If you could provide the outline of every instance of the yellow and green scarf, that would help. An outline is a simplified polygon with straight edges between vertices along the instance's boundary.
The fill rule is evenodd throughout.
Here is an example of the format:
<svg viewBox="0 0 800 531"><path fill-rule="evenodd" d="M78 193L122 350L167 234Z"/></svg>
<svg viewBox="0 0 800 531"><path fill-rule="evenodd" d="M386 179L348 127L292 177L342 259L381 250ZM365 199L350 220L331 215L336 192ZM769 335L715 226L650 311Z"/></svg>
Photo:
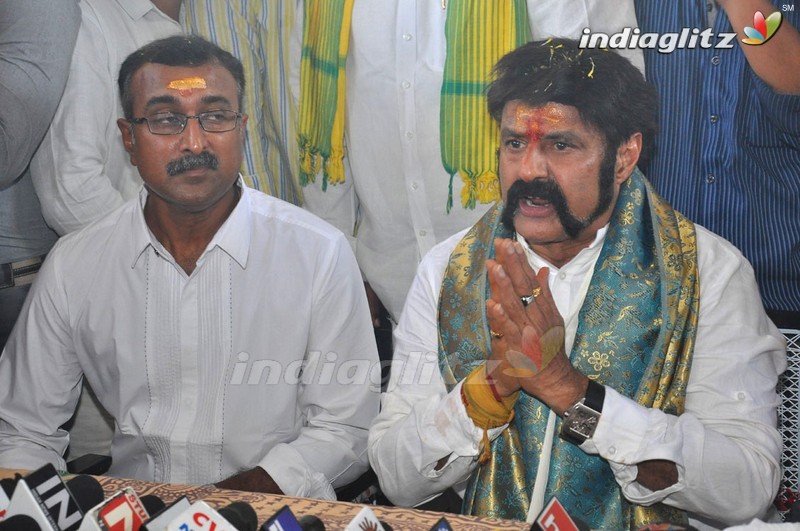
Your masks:
<svg viewBox="0 0 800 531"><path fill-rule="evenodd" d="M677 415L683 412L696 330L699 292L695 227L659 197L637 169L623 186L579 316L577 332L571 355L572 363L591 379L610 386L643 405ZM503 204L496 205L465 236L451 255L440 293L439 312L439 362L445 382L451 388L487 359L490 351L490 339L485 312L485 300L490 296L484 261L494 256L493 239L512 236L499 221ZM513 422L491 445L491 460L474 471L465 495L464 513L521 520L526 518L544 439L549 409L530 395L520 393ZM685 514L660 504L649 507L635 506L625 500L607 462L555 437L545 500L556 495L571 513L595 529L636 529L650 523L687 523Z"/></svg>
<svg viewBox="0 0 800 531"><path fill-rule="evenodd" d="M486 109L485 92L493 65L504 55L530 39L526 0L449 0L445 26L446 54L441 92L440 127L442 163L450 176L447 212L451 210L453 203L453 180L456 174L460 175L464 184L461 194L461 205L466 208L474 208L477 202L492 203L501 198L496 170L496 151L499 145L499 132ZM345 97L345 69L353 0L306 0L301 67L300 123L299 138L301 163L300 180L303 187L314 181L323 160L323 190L330 184L344 182L343 149Z"/></svg>

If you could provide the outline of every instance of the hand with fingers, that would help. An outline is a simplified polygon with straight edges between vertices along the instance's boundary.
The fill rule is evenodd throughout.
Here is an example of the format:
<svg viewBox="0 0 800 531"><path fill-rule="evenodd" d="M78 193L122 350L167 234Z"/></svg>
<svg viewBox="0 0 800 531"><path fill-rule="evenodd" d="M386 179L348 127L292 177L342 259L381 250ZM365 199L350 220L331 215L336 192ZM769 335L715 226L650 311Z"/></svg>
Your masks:
<svg viewBox="0 0 800 531"><path fill-rule="evenodd" d="M495 239L496 258L486 262L492 297L487 302L487 311L492 339L492 356L487 362L487 373L500 397L506 397L521 389L545 403L560 415L585 394L588 379L572 366L565 352L564 339L564 321L557 308L548 285L549 268L541 268L537 274L533 271L519 242L508 239Z"/></svg>

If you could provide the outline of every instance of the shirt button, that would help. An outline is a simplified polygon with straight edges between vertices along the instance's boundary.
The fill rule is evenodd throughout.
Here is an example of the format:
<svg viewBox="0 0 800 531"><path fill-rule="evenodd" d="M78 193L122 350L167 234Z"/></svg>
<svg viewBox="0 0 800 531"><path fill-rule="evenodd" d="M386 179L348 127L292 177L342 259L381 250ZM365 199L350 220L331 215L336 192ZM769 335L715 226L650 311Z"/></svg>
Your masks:
<svg viewBox="0 0 800 531"><path fill-rule="evenodd" d="M708 184L712 184L714 183L716 179L714 175L713 174L709 174L707 177L707 182Z"/></svg>
<svg viewBox="0 0 800 531"><path fill-rule="evenodd" d="M711 114L709 120L710 118L710 122L713 124L717 123L719 120L719 116L715 114Z"/></svg>
<svg viewBox="0 0 800 531"><path fill-rule="evenodd" d="M406 33L402 35L402 39L405 41L409 41L412 39L412 35L408 33Z"/></svg>
<svg viewBox="0 0 800 531"><path fill-rule="evenodd" d="M711 60L712 65L716 65L715 66L720 64L720 57L715 55L715 56L712 57Z"/></svg>
<svg viewBox="0 0 800 531"><path fill-rule="evenodd" d="M411 83L407 81L403 81L401 84L402 88L404 89L408 89L411 87Z"/></svg>
<svg viewBox="0 0 800 531"><path fill-rule="evenodd" d="M608 453L611 455L615 455L617 450L616 449L614 446L612 446L608 448Z"/></svg>
<svg viewBox="0 0 800 531"><path fill-rule="evenodd" d="M566 275L567 276L565 272L560 272L559 274L559 278L563 280L566 279Z"/></svg>
<svg viewBox="0 0 800 531"><path fill-rule="evenodd" d="M742 401L744 401L746 398L746 394L743 392L738 392L736 396L737 400Z"/></svg>
<svg viewBox="0 0 800 531"><path fill-rule="evenodd" d="M414 135L411 131L405 133L405 137L410 140L411 139L413 139Z"/></svg>
<svg viewBox="0 0 800 531"><path fill-rule="evenodd" d="M417 182L413 182L410 187L412 190L416 190L420 187L419 186Z"/></svg>
<svg viewBox="0 0 800 531"><path fill-rule="evenodd" d="M427 235L427 231L423 229L419 231L419 236L424 237Z"/></svg>

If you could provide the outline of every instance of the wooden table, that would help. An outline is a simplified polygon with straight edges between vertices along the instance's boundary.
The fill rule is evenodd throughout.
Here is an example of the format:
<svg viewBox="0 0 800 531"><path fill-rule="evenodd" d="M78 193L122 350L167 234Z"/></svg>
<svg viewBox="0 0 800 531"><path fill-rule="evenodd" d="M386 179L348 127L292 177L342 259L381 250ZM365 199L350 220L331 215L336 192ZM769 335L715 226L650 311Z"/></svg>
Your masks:
<svg viewBox="0 0 800 531"><path fill-rule="evenodd" d="M129 486L135 490L140 497L149 494L157 495L166 505L184 495L192 502L201 499L213 507L221 508L235 501L243 501L249 503L255 510L259 518L259 526L285 505L289 505L295 516L299 518L306 515L314 515L321 519L328 530L342 530L361 509L363 505L349 503L227 490L213 487L155 483L102 476L95 476L102 486L107 497L124 487ZM524 522L448 514L404 508L373 505L369 506L380 520L390 525L394 531L427 531L444 515L455 531L468 530L513 530L528 531L531 525ZM0 478L11 477L17 472L24 475L25 471L19 471L0 469Z"/></svg>

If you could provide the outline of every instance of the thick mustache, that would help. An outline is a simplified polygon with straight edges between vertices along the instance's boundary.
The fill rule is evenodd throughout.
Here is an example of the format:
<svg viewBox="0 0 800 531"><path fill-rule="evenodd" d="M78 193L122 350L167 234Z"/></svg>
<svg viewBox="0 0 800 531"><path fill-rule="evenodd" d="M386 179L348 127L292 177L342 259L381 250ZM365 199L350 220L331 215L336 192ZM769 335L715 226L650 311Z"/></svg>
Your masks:
<svg viewBox="0 0 800 531"><path fill-rule="evenodd" d="M557 182L551 179L536 179L532 181L525 181L520 179L514 182L507 192L506 204L502 215L501 220L508 230L514 231L514 217L519 207L520 199L540 199L549 202L556 212L566 234L574 239L584 227L584 223L571 213L565 196Z"/></svg>
<svg viewBox="0 0 800 531"><path fill-rule="evenodd" d="M544 200L555 205L562 205L566 206L566 199L560 187L555 181L548 179L537 179L532 181L516 180L509 189L507 195L507 206L515 210L518 206L519 200L527 198Z"/></svg>
<svg viewBox="0 0 800 531"><path fill-rule="evenodd" d="M204 151L197 155L189 154L168 163L166 170L169 176L174 176L184 172L199 168L208 168L214 170L218 168L219 161L217 157L209 152Z"/></svg>

